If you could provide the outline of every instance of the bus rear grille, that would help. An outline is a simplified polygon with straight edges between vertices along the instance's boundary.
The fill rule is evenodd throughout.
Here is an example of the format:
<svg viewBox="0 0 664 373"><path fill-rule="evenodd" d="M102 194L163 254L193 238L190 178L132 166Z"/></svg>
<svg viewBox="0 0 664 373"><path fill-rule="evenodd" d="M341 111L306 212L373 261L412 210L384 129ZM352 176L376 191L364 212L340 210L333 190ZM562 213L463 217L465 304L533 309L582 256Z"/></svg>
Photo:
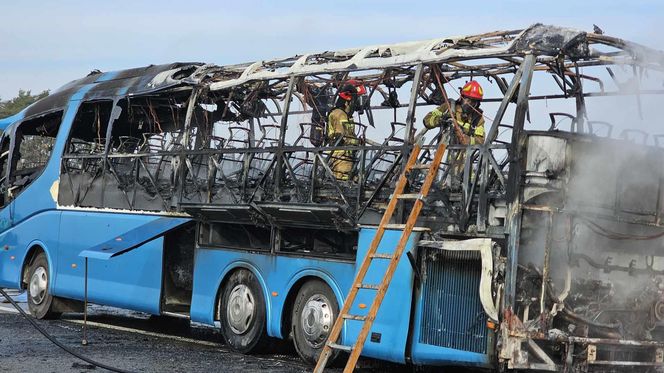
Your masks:
<svg viewBox="0 0 664 373"><path fill-rule="evenodd" d="M461 252L448 251L432 248L420 248L422 254L423 282L422 286L423 292L422 320L420 332L420 343L479 353L487 353L487 336L486 317L479 298L479 285L481 273L481 258L478 252L465 251Z"/></svg>

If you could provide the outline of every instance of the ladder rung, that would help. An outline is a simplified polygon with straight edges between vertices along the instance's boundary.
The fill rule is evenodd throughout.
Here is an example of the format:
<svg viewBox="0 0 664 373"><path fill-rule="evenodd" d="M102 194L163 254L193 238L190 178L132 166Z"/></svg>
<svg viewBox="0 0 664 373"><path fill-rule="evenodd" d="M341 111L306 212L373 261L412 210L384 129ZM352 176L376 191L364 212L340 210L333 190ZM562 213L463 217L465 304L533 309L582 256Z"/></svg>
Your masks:
<svg viewBox="0 0 664 373"><path fill-rule="evenodd" d="M393 258L393 255L389 254L375 253L370 255L370 258L389 259L388 260Z"/></svg>
<svg viewBox="0 0 664 373"><path fill-rule="evenodd" d="M352 351L352 347L338 344L332 342L328 342L327 344L330 348L343 351L350 352Z"/></svg>
<svg viewBox="0 0 664 373"><path fill-rule="evenodd" d="M343 317L341 318L345 319L361 321L364 321L366 318L366 316L353 315L347 314L345 314L341 316Z"/></svg>
<svg viewBox="0 0 664 373"><path fill-rule="evenodd" d="M370 289L377 290L379 289L379 285L363 284L358 284L355 286L359 289Z"/></svg>
<svg viewBox="0 0 664 373"><path fill-rule="evenodd" d="M423 195L418 193L405 193L407 194L403 194L397 195L397 199L423 199Z"/></svg>
<svg viewBox="0 0 664 373"><path fill-rule="evenodd" d="M384 226L383 224L383 229L390 230L401 230L405 229L406 225L404 224L385 224ZM431 228L423 227L419 227L415 226L417 227L413 227L413 231L429 231L430 229Z"/></svg>
<svg viewBox="0 0 664 373"><path fill-rule="evenodd" d="M430 164L426 164L418 163L411 166L411 169L428 169L430 168Z"/></svg>

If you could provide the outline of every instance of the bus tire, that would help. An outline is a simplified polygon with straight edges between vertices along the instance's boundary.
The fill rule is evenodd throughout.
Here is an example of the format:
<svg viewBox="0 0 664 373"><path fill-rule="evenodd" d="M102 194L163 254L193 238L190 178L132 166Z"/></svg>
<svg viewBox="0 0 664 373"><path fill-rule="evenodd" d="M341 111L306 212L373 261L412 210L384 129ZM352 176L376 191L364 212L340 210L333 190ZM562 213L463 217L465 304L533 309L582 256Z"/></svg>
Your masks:
<svg viewBox="0 0 664 373"><path fill-rule="evenodd" d="M326 342L335 320L339 312L339 306L336 297L328 285L320 280L309 280L300 289L294 302L291 324L294 345L297 352L304 361L315 365ZM328 367L338 357L338 350L334 350L327 363Z"/></svg>
<svg viewBox="0 0 664 373"><path fill-rule="evenodd" d="M37 319L50 319L59 317L61 313L54 311L54 303L55 298L51 295L49 290L50 278L50 271L46 255L42 252L37 255L28 268L27 300L29 312Z"/></svg>
<svg viewBox="0 0 664 373"><path fill-rule="evenodd" d="M222 289L219 305L219 315L222 335L227 345L234 351L246 354L260 350L267 344L266 323L266 309L264 295L259 282L251 271L241 269L232 273Z"/></svg>

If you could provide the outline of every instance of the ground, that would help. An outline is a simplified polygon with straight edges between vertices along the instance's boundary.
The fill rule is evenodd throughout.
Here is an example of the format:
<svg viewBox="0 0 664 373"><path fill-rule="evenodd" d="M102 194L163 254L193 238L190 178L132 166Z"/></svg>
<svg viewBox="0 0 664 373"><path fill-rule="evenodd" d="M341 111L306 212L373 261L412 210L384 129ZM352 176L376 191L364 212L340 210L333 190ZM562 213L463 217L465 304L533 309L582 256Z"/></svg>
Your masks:
<svg viewBox="0 0 664 373"><path fill-rule="evenodd" d="M200 325L190 325L189 320L155 317L142 313L115 309L109 307L91 306L87 337L89 344L82 346L82 314L65 314L60 320L42 320L37 322L63 344L92 359L110 366L134 372L241 372L245 373L262 372L309 372L313 369L301 361L289 344L276 341L273 350L278 352L267 355L241 355L228 350L221 341L221 337L215 329ZM103 372L107 370L94 367L64 352L44 337L7 303L0 303L0 372ZM404 367L379 365L372 361L367 361L362 372L411 370ZM332 369L331 372L340 372L342 369ZM24 302L22 308L27 308Z"/></svg>

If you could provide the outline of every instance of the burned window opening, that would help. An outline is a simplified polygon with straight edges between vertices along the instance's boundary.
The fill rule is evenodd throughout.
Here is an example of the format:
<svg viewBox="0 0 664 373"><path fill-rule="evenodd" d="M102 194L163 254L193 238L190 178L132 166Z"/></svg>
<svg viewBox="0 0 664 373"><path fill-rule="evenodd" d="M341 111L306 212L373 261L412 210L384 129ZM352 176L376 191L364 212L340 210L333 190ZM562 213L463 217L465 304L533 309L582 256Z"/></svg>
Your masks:
<svg viewBox="0 0 664 373"><path fill-rule="evenodd" d="M26 120L19 124L15 131L12 148L11 163L7 185L9 198L14 198L23 190L39 177L46 166L52 154L63 113L60 111L40 117Z"/></svg>
<svg viewBox="0 0 664 373"><path fill-rule="evenodd" d="M260 226L239 224L210 222L211 223L201 223L199 226L199 245L233 249L264 251L269 251L271 248L271 230Z"/></svg>
<svg viewBox="0 0 664 373"><path fill-rule="evenodd" d="M357 232L339 232L334 230L295 228L284 228L280 230L280 238L279 251L286 253L295 253L315 256L336 257L354 257L357 250L357 242L358 236Z"/></svg>
<svg viewBox="0 0 664 373"><path fill-rule="evenodd" d="M108 100L82 103L73 121L69 136L66 142L61 171L62 173L61 184L59 188L59 204L67 206L81 206L90 207L102 204L101 197L101 186L105 165L105 157L109 123L113 106L113 101Z"/></svg>

